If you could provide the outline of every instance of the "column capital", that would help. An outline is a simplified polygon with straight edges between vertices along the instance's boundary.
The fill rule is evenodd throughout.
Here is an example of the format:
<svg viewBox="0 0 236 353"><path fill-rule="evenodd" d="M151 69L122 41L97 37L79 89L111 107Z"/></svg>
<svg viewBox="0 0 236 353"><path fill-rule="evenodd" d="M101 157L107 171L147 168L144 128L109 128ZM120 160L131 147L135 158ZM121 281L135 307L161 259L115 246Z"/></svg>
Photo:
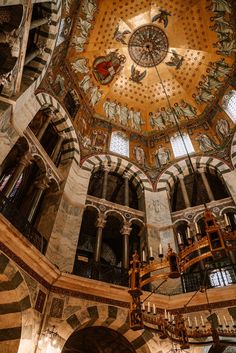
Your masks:
<svg viewBox="0 0 236 353"><path fill-rule="evenodd" d="M49 189L50 184L50 180L47 176L43 175L45 176L38 177L40 178L34 182L36 183L34 183L36 187L37 188L43 190L47 189L48 187Z"/></svg>
<svg viewBox="0 0 236 353"><path fill-rule="evenodd" d="M127 235L129 236L132 230L132 226L131 228L129 223L125 223L122 228L121 230L121 234L123 235Z"/></svg>
<svg viewBox="0 0 236 353"><path fill-rule="evenodd" d="M103 167L103 171L106 172L110 172L111 168L110 166L106 165L104 166Z"/></svg>
<svg viewBox="0 0 236 353"><path fill-rule="evenodd" d="M204 168L199 168L197 169L200 174L206 173L205 172Z"/></svg>
<svg viewBox="0 0 236 353"><path fill-rule="evenodd" d="M32 163L33 155L30 153L32 152L28 152L24 154L21 158L19 162L19 163L25 167L26 167Z"/></svg>
<svg viewBox="0 0 236 353"><path fill-rule="evenodd" d="M106 224L106 216L104 214L100 214L97 219L96 226L98 228L104 228Z"/></svg>
<svg viewBox="0 0 236 353"><path fill-rule="evenodd" d="M132 175L129 171L125 171L122 176L124 178L130 179L131 175Z"/></svg>
<svg viewBox="0 0 236 353"><path fill-rule="evenodd" d="M183 180L185 176L184 174L180 174L177 176L179 180Z"/></svg>

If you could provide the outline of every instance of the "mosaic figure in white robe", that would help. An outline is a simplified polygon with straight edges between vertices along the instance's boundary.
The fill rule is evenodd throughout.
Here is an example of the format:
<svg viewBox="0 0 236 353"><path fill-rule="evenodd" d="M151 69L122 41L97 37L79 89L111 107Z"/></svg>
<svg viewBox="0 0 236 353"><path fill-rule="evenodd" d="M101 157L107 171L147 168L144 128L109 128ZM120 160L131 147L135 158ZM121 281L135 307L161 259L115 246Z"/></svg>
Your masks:
<svg viewBox="0 0 236 353"><path fill-rule="evenodd" d="M82 9L85 15L87 20L91 21L92 20L97 9L96 1L90 0L83 0L82 5Z"/></svg>
<svg viewBox="0 0 236 353"><path fill-rule="evenodd" d="M196 117L196 112L197 112L196 108L192 106L192 105L188 103L183 100L181 100L180 105L181 103L180 107L183 113L183 116L187 118L191 118L189 119Z"/></svg>
<svg viewBox="0 0 236 353"><path fill-rule="evenodd" d="M99 90L97 86L93 86L90 91L91 95L90 101L92 105L93 106L94 106L98 103L102 96L102 94Z"/></svg>
<svg viewBox="0 0 236 353"><path fill-rule="evenodd" d="M81 30L85 37L86 36L87 38L88 34L88 33L91 27L91 23L85 20L83 20L80 16L79 21L79 22L78 26L80 30L81 28Z"/></svg>
<svg viewBox="0 0 236 353"><path fill-rule="evenodd" d="M121 106L120 109L120 123L125 126L127 126L128 125L129 113L128 107L124 105L125 106Z"/></svg>
<svg viewBox="0 0 236 353"><path fill-rule="evenodd" d="M77 36L73 37L73 44L75 45L75 49L79 52L83 52L84 45L87 39L87 37L82 33L79 35L81 36Z"/></svg>
<svg viewBox="0 0 236 353"><path fill-rule="evenodd" d="M103 105L103 108L106 114L106 116L110 121L115 120L116 116L116 103L114 102L112 102L108 100L106 100Z"/></svg>
<svg viewBox="0 0 236 353"><path fill-rule="evenodd" d="M92 87L90 79L90 76L88 75L86 75L79 84L81 88L82 88L84 92L86 92Z"/></svg>
<svg viewBox="0 0 236 353"><path fill-rule="evenodd" d="M80 73L85 74L89 72L89 70L87 66L87 60L83 58L76 60L76 62L72 63L72 67L76 73Z"/></svg>
<svg viewBox="0 0 236 353"><path fill-rule="evenodd" d="M212 4L211 9L213 12L226 12L230 14L232 13L232 10L231 5L228 0L212 0Z"/></svg>
<svg viewBox="0 0 236 353"><path fill-rule="evenodd" d="M131 123L132 123L132 128L133 128L140 131L141 129L141 125L145 123L142 120L141 116L141 112L139 111L134 111L133 114L133 119Z"/></svg>

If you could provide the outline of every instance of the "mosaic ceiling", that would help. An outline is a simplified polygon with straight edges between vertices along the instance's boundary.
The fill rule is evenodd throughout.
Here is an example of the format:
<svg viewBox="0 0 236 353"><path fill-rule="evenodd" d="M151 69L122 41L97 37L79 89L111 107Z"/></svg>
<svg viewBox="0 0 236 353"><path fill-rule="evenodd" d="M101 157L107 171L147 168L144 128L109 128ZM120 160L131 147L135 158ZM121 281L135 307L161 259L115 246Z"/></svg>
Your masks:
<svg viewBox="0 0 236 353"><path fill-rule="evenodd" d="M69 66L90 106L94 115L110 122L117 126L125 127L133 131L145 133L160 132L176 125L176 119L180 125L203 116L206 109L213 105L225 83L231 74L234 63L236 46L235 41L232 9L229 0L177 0L173 1L163 0L158 1L138 0L83 0L73 32L68 55Z"/></svg>

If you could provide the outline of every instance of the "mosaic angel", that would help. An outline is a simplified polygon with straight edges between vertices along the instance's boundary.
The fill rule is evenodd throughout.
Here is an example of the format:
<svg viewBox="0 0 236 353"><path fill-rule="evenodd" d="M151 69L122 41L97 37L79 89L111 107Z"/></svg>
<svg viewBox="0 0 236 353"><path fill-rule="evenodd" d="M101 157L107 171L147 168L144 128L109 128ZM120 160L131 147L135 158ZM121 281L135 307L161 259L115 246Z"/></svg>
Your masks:
<svg viewBox="0 0 236 353"><path fill-rule="evenodd" d="M181 65L182 66L184 59L183 57L178 54L177 53L175 50L172 50L172 55L169 62L166 62L166 65L171 66L176 68L176 70L180 69Z"/></svg>
<svg viewBox="0 0 236 353"><path fill-rule="evenodd" d="M159 23L163 23L165 28L168 26L168 19L170 15L171 17L171 13L168 12L164 10L161 9L159 10L160 12L152 18L152 22L158 21Z"/></svg>
<svg viewBox="0 0 236 353"><path fill-rule="evenodd" d="M123 43L121 44L127 45L127 42L125 40L125 36L131 33L129 30L126 30L122 32L119 30L119 26L117 26L113 35L113 38L118 42Z"/></svg>
<svg viewBox="0 0 236 353"><path fill-rule="evenodd" d="M131 69L131 73L130 80L132 80L134 82L141 84L141 82L145 77L147 73L147 70L143 71L144 72L141 72L135 68L134 64L132 64Z"/></svg>

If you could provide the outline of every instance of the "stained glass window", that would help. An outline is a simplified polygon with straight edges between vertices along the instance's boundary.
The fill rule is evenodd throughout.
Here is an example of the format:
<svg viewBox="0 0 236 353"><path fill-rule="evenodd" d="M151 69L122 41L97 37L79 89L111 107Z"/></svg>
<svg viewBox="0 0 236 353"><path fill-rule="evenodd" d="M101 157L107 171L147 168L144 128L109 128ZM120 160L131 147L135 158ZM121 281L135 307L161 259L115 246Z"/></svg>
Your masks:
<svg viewBox="0 0 236 353"><path fill-rule="evenodd" d="M226 95L224 96L223 101L223 108L228 115L232 120L232 121L236 123L236 91L231 91Z"/></svg>
<svg viewBox="0 0 236 353"><path fill-rule="evenodd" d="M182 138L179 133L176 133L175 135L170 138L172 139L170 139L174 155L176 158L179 157L185 156L187 154L186 150L186 148L189 154L195 152L190 138L188 134L186 133L182 133ZM183 142L184 139L184 144Z"/></svg>
<svg viewBox="0 0 236 353"><path fill-rule="evenodd" d="M113 132L111 136L110 149L111 152L114 152L124 156L129 157L129 140L127 136L123 133L118 131L114 132Z"/></svg>

